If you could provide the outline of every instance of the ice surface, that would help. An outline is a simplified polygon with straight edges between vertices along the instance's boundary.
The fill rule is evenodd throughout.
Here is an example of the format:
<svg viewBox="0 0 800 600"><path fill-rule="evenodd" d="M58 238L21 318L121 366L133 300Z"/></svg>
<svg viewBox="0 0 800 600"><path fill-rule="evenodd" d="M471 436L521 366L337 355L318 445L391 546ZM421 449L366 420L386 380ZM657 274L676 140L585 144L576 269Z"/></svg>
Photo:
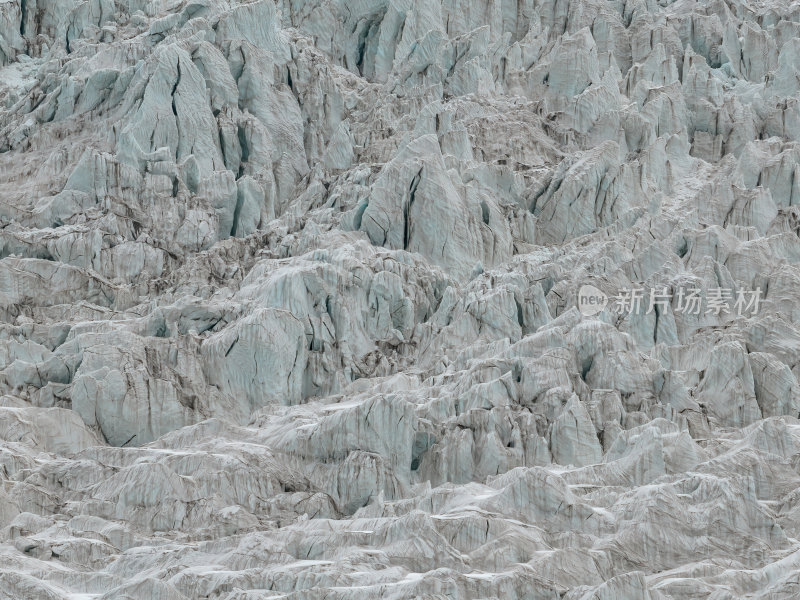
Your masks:
<svg viewBox="0 0 800 600"><path fill-rule="evenodd" d="M800 4L774 0L0 0L0 599L104 600L454 598L601 600L735 599L790 600L800 593ZM707 304L715 290L760 297L754 311L682 311L676 294L693 288ZM587 317L577 292L586 285L610 299L599 313ZM644 291L641 311L617 311L613 297L636 287ZM651 292L667 289L673 299L648 311Z"/></svg>

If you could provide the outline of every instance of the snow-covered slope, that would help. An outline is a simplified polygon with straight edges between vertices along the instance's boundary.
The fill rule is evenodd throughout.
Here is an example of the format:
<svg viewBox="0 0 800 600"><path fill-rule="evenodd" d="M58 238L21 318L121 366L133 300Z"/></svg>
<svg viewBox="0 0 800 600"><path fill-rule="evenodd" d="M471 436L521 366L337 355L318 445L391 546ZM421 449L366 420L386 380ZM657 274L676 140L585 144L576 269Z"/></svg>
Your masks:
<svg viewBox="0 0 800 600"><path fill-rule="evenodd" d="M107 600L453 598L600 600L793 599L800 593L800 1L767 0L0 0L0 599L103 599ZM642 306L625 305L638 292Z"/></svg>

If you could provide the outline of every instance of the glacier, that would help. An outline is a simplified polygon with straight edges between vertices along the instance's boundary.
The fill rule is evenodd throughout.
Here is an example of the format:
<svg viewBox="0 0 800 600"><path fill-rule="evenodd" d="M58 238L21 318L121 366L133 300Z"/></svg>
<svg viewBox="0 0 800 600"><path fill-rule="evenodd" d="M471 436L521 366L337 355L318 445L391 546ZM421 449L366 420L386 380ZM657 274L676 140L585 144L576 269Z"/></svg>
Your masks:
<svg viewBox="0 0 800 600"><path fill-rule="evenodd" d="M193 600L425 598L596 600L790 600L800 597L800 32L800 2L769 0L0 0L0 600ZM642 310L619 310L623 291L640 290ZM596 311L581 306L582 288L599 298ZM686 290L695 290L701 310L686 310ZM712 309L722 290L730 295L726 310ZM756 297L742 312L733 302Z"/></svg>

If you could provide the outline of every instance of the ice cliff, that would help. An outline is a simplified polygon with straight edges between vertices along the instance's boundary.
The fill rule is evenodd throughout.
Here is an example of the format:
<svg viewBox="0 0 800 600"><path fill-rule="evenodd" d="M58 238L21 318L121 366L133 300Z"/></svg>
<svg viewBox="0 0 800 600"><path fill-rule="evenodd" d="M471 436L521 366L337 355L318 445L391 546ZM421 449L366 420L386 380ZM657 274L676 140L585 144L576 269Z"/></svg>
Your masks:
<svg viewBox="0 0 800 600"><path fill-rule="evenodd" d="M0 600L191 600L424 598L582 600L791 600L800 595L800 3L776 0L0 0ZM588 316L578 291L586 285L609 300ZM641 310L622 311L613 298L638 288L643 295ZM680 303L691 288L703 304L696 314ZM713 297L727 291L731 310L713 310ZM759 303L733 311L734 302L748 294Z"/></svg>

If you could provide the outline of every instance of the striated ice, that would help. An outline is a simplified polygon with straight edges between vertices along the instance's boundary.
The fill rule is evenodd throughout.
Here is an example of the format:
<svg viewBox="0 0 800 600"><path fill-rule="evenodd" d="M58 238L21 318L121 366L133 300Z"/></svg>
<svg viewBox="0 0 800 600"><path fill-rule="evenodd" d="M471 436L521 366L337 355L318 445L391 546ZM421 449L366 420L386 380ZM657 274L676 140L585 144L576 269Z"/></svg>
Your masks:
<svg viewBox="0 0 800 600"><path fill-rule="evenodd" d="M800 183L800 6L777 0L0 0L0 599L213 599L520 598L579 600L792 599L800 594ZM640 310L616 310L622 291L640 289ZM707 310L715 291L729 291L730 311ZM677 294L696 289L703 307L687 312ZM737 311L732 304L755 294L760 302ZM600 300L590 311L581 302L585 289Z"/></svg>

